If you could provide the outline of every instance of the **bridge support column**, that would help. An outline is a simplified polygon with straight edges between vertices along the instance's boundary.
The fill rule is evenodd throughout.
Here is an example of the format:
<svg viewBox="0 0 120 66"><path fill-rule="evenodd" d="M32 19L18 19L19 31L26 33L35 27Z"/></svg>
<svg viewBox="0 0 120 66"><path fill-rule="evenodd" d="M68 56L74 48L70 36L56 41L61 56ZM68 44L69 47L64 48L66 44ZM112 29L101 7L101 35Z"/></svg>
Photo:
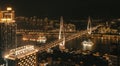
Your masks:
<svg viewBox="0 0 120 66"><path fill-rule="evenodd" d="M60 20L60 28L59 35L59 39L63 39L63 42L59 44L59 48L61 51L65 50L65 36L63 23L63 17L61 17Z"/></svg>
<svg viewBox="0 0 120 66"><path fill-rule="evenodd" d="M91 34L92 33L91 28L91 21L89 16L88 21L87 28L88 34Z"/></svg>

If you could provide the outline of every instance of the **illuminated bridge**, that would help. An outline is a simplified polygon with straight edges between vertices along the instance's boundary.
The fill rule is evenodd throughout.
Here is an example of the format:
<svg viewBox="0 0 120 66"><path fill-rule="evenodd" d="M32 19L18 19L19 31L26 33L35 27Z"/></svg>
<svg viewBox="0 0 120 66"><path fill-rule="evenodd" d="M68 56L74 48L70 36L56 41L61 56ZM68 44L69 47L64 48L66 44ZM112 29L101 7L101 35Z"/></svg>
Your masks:
<svg viewBox="0 0 120 66"><path fill-rule="evenodd" d="M39 52L41 52L47 50L60 44L63 40L64 39L59 39L57 40L52 42L39 47ZM65 38L65 41L69 41L76 38L80 37L85 34L88 34L88 30L84 30L82 31L81 31L72 35ZM99 25L90 29L92 30L90 31L93 31L97 29L99 27L103 25Z"/></svg>

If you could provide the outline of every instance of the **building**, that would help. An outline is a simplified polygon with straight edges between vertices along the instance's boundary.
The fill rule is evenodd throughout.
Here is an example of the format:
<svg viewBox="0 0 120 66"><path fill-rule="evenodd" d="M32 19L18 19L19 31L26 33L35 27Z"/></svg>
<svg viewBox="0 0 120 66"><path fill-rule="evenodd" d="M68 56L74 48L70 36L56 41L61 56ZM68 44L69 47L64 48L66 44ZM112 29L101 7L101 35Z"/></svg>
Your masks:
<svg viewBox="0 0 120 66"><path fill-rule="evenodd" d="M37 62L37 55L38 49L37 49L32 45L26 45L24 46L18 47L10 50L5 56L5 58L12 60L12 64L13 63L15 64L12 66L37 66L38 65Z"/></svg>
<svg viewBox="0 0 120 66"><path fill-rule="evenodd" d="M15 14L14 13L14 9L13 11L11 7L7 7L7 9L2 11L0 11L0 58L4 58L4 54L7 53L8 50L14 48L16 45L16 30L17 26L14 20Z"/></svg>

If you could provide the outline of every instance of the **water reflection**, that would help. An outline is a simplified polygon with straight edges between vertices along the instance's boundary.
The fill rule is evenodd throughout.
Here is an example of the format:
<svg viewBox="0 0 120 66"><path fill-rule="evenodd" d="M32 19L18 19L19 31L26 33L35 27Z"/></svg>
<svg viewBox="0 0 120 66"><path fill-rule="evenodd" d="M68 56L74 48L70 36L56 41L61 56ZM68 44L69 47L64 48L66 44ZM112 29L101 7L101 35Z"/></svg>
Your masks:
<svg viewBox="0 0 120 66"><path fill-rule="evenodd" d="M95 44L90 48L89 49L96 52L108 53L111 52L111 46L112 48L114 44L118 44L118 39L120 38L115 38L109 37L111 38L102 37L98 37L94 36L91 38L89 39ZM82 42L85 40L87 40L83 37L75 39L72 41L66 42L66 47L70 49L75 49L73 50L81 49L81 51L83 47Z"/></svg>
<svg viewBox="0 0 120 66"><path fill-rule="evenodd" d="M94 44L91 48L93 49L88 48L91 50L97 52L108 53L112 50L110 49L115 47L112 45L117 44L118 44L119 39L118 41L119 38L115 37L111 37L97 36L93 36L89 38L90 37L82 36L84 37L77 38L72 40L68 42L66 42L66 45L65 45L67 49L72 50L74 50L81 49L82 51L83 47L82 42L87 39L90 39ZM43 44L41 44L36 42L28 41L23 41L21 37L22 36L18 36L18 41L19 39L18 44L19 45L32 44L39 46ZM47 37L48 41L47 39L47 43L51 42L57 39L59 39L53 36L50 37Z"/></svg>

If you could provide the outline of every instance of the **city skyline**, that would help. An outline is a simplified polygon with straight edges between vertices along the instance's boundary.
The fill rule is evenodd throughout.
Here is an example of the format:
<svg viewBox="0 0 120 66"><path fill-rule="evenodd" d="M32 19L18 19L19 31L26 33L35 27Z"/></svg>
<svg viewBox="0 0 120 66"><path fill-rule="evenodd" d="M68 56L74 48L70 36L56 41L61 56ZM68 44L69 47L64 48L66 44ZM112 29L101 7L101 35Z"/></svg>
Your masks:
<svg viewBox="0 0 120 66"><path fill-rule="evenodd" d="M26 17L35 16L50 17L57 17L64 16L66 18L85 18L89 16L91 16L97 18L118 18L120 17L119 14L119 3L117 1L105 0L107 1L102 0L98 1L94 0L88 1L90 0L82 1L84 0L76 1L78 0L73 1L69 1L65 0L67 1L61 0L57 1L53 0L51 1L47 0L43 1L39 0L34 1L28 0L30 1L26 0L25 1L23 0L16 1L10 0L9 1L7 0L6 1L0 0L1 1L0 4L1 8L3 8L10 5L10 6L14 7L14 9L16 12L16 16L28 16Z"/></svg>
<svg viewBox="0 0 120 66"><path fill-rule="evenodd" d="M53 66L64 66L62 65L69 66L82 66L80 65L89 66L110 66L110 65L114 66L118 65L119 66L119 54L120 48L119 50L120 26L119 19L112 21L114 20L109 20L109 22L96 20L94 23L90 16L86 22L80 22L75 25L71 23L66 23L65 24L64 19L62 16L59 20L49 20L48 17L41 19L34 16L35 17L28 18L24 16L22 17L18 17L18 18L14 16L17 11L16 8L8 7L7 6L5 11L4 9L0 11L0 39L1 37L0 44L0 60L3 62L0 62L0 66L9 66L7 65L14 66L39 66L44 65L44 66L48 65ZM75 23L75 20L71 21ZM78 29L77 28L76 30L77 26L79 26Z"/></svg>

